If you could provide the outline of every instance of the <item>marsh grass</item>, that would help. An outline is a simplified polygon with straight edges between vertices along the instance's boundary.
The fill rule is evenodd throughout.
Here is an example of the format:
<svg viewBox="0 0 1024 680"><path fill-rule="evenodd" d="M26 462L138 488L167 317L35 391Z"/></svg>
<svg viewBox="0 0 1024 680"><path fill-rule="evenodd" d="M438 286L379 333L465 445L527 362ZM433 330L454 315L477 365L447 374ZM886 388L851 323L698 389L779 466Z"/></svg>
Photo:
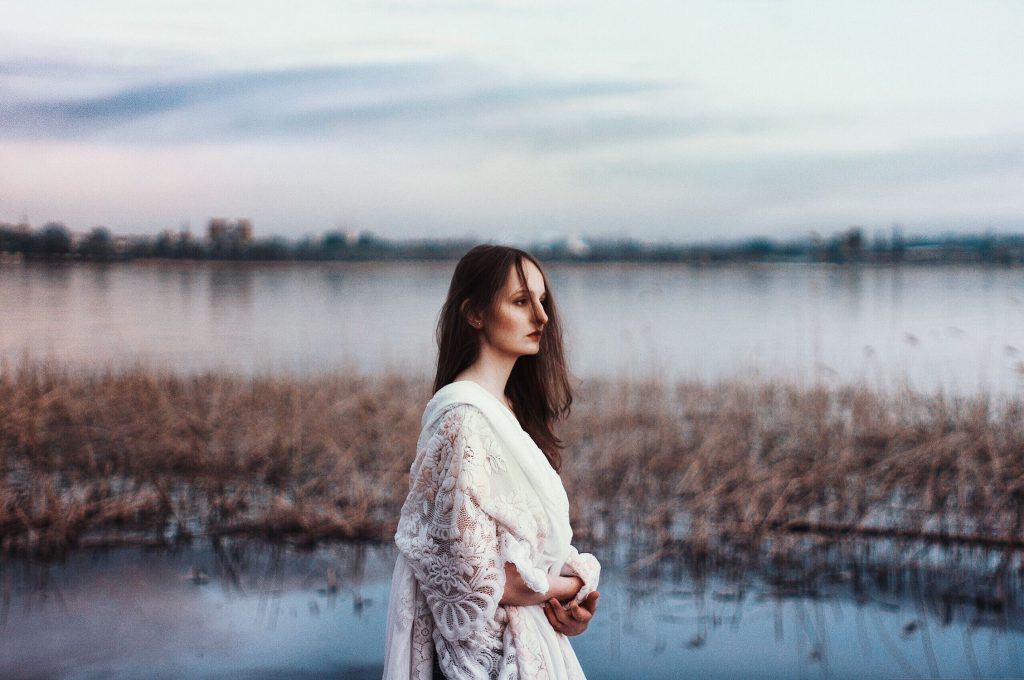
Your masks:
<svg viewBox="0 0 1024 680"><path fill-rule="evenodd" d="M143 366L114 371L80 371L52 363L26 362L0 370L0 553L53 556L79 545L182 540L197 534L258 536L311 544L324 539L390 539L407 490L406 478L429 389L427 382L402 376L245 377L229 374L174 375ZM598 545L641 537L650 546L735 544L785 549L787 537L809 532L827 536L860 533L1021 546L1024 508L1024 399L925 395L906 390L883 394L861 387L804 386L760 379L717 383L689 382L587 381L581 385L573 413L560 431L567 444L563 477L571 500L574 528L583 541Z"/></svg>

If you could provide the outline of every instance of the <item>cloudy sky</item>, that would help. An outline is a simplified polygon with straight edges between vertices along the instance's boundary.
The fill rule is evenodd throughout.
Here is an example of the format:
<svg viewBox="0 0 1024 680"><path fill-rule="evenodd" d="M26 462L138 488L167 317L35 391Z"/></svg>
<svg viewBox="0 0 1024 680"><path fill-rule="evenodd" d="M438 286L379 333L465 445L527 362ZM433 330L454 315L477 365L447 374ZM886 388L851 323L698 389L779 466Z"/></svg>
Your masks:
<svg viewBox="0 0 1024 680"><path fill-rule="evenodd" d="M4 0L0 39L0 222L60 220L79 231L101 223L119 232L154 232L188 223L199 232L210 216L251 217L258 235L297 236L336 228L367 229L387 237L458 236L510 240L572 234L691 241L830 233L858 223L871 231L899 224L909 233L1024 229L1024 2L713 0L709 1L415 0L262 2L107 0Z"/></svg>

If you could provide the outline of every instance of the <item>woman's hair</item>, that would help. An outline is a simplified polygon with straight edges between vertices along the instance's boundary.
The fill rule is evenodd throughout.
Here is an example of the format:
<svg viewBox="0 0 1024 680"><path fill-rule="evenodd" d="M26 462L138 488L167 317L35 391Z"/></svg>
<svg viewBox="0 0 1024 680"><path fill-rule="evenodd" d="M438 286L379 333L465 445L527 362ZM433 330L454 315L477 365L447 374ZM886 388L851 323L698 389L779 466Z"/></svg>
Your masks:
<svg viewBox="0 0 1024 680"><path fill-rule="evenodd" d="M554 422L568 415L573 398L564 354L560 321L555 302L546 277L538 261L529 253L515 248L493 245L479 245L467 252L457 263L437 326L438 360L433 389L435 393L454 380L458 374L477 360L480 349L480 339L467 320L467 315L480 314L486 318L492 313L510 272L515 270L524 288L528 288L523 261L534 263L544 278L547 297L541 304L548 318L541 338L540 349L536 355L523 355L516 360L508 380L505 392L521 425L537 444L557 472L560 468L563 444L553 431Z"/></svg>

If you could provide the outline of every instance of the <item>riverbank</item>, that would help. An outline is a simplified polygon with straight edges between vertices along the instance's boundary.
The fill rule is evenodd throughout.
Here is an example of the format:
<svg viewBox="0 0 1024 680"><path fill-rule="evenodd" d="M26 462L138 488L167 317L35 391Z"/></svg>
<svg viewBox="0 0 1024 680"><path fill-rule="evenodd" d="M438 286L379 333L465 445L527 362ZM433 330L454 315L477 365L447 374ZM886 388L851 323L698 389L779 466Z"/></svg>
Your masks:
<svg viewBox="0 0 1024 680"><path fill-rule="evenodd" d="M0 368L0 553L55 557L77 546L181 541L197 535L246 535L311 545L326 539L389 540L406 490L406 477L430 385L397 374L371 377L336 374L296 378L209 373L185 377L142 366L116 371L80 371L49 363L30 363ZM573 524L581 542L606 545L630 531L651 546L739 544L779 550L808 533L829 537L853 533L1011 546L1022 546L1021 518L1024 513L1024 398L932 396L905 391L883 394L861 387L825 388L758 379L746 381L665 383L586 381L580 388L571 419L559 430L567 444L563 477L572 502Z"/></svg>

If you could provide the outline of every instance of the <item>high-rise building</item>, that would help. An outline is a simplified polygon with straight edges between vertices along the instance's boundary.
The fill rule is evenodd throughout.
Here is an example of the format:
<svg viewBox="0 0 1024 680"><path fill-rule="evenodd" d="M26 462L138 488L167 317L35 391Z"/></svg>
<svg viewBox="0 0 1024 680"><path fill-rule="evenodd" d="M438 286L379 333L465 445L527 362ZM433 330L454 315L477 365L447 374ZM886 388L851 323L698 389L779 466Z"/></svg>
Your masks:
<svg viewBox="0 0 1024 680"><path fill-rule="evenodd" d="M208 225L208 240L215 244L238 245L248 245L253 239L253 229L251 220L247 218L239 218L231 219L220 217L210 218Z"/></svg>

